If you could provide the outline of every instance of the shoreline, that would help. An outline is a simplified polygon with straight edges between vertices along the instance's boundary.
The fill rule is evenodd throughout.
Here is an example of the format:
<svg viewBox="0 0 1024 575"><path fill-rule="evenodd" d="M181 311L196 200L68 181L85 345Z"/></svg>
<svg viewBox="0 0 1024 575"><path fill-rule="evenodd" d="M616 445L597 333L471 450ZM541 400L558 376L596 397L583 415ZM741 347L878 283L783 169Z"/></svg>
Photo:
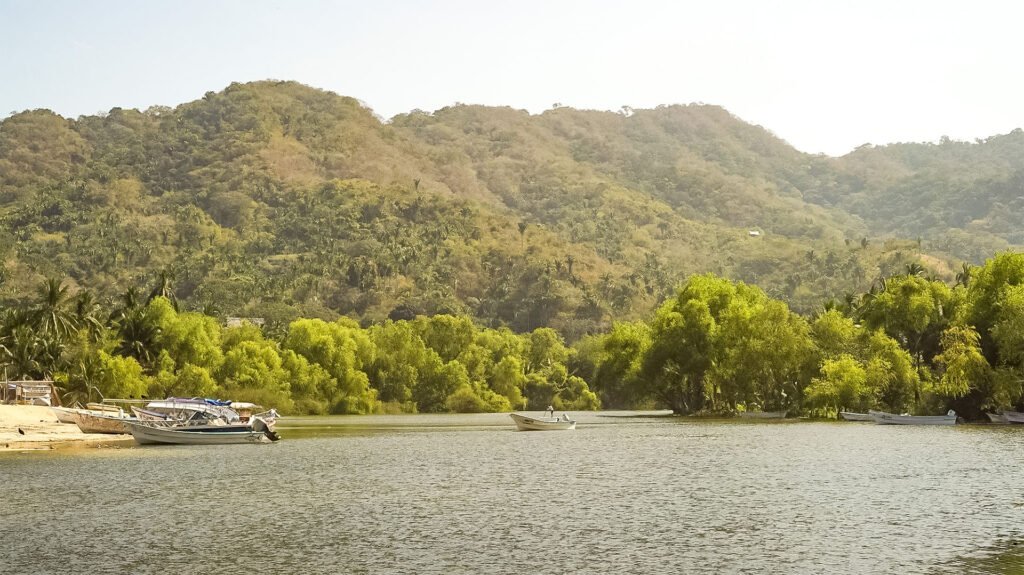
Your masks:
<svg viewBox="0 0 1024 575"><path fill-rule="evenodd" d="M108 446L119 446L123 444L135 444L131 435L97 434L84 434L76 425L60 423L51 409L45 406L17 405L0 404L0 452L39 451L76 448L96 448Z"/></svg>

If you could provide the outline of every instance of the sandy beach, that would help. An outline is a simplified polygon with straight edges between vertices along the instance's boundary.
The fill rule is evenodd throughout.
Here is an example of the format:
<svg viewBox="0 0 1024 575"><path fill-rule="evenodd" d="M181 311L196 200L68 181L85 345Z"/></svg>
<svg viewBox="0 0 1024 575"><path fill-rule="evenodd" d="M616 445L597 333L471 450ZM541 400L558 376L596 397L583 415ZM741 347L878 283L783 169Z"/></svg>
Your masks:
<svg viewBox="0 0 1024 575"><path fill-rule="evenodd" d="M130 435L92 434L84 434L76 425L60 423L50 408L43 406L11 405L0 404L0 451L39 450L113 444L124 442L131 445L133 441Z"/></svg>

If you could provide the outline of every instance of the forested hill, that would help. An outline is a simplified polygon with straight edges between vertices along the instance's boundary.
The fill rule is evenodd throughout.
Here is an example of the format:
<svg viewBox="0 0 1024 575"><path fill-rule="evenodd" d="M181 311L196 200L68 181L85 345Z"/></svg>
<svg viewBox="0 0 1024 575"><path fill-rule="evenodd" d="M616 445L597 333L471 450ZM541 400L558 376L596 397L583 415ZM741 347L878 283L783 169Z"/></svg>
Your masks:
<svg viewBox="0 0 1024 575"><path fill-rule="evenodd" d="M827 299L867 289L871 282L919 261L936 276L950 279L960 259L979 260L1022 240L1012 221L1021 193L1021 132L975 144L905 145L861 149L841 159L802 154L760 127L748 125L719 107L696 105L602 113L557 107L537 116L508 108L456 105L430 113L415 111L383 122L356 100L289 82L240 83L173 109L122 110L70 120L41 109L13 115L0 122L0 250L3 254L0 299L9 302L28 299L45 277L66 278L102 297L115 297L131 288L169 287L186 306L229 315L258 316L280 325L296 317L351 316L366 320L443 312L472 314L484 324L526 330L549 325L571 338L621 319L642 317L689 274L707 271L757 284L802 312L816 309Z"/></svg>

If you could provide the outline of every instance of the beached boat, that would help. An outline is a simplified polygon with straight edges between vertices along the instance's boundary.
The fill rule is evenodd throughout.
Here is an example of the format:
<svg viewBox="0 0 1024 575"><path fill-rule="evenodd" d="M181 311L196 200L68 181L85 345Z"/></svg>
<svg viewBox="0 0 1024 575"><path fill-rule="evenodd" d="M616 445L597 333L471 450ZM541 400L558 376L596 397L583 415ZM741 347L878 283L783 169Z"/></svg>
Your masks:
<svg viewBox="0 0 1024 575"><path fill-rule="evenodd" d="M840 416L843 420L847 421L866 422L873 422L874 418L871 413L863 413L849 412L841 411Z"/></svg>
<svg viewBox="0 0 1024 575"><path fill-rule="evenodd" d="M256 417L273 430L279 415L275 409L254 413L258 409L264 409L257 404L245 402L222 401L199 398L168 398L149 402L145 408L132 407L133 412L137 418L144 420L173 420L183 424L196 425L215 423L232 424L247 423Z"/></svg>
<svg viewBox="0 0 1024 575"><path fill-rule="evenodd" d="M1005 414L989 413L985 413L991 423L1008 423L1008 420Z"/></svg>
<svg viewBox="0 0 1024 575"><path fill-rule="evenodd" d="M218 419L227 424L241 422L238 412L230 407L230 402L220 402L198 398L172 398L151 401L143 408L150 412L165 414L179 420L197 419L197 413L210 420Z"/></svg>
<svg viewBox="0 0 1024 575"><path fill-rule="evenodd" d="M134 421L128 423L129 431L139 444L215 445L220 444L269 443L280 439L279 435L275 432L261 419L253 417L250 422L243 424L219 425L169 425L154 421Z"/></svg>
<svg viewBox="0 0 1024 575"><path fill-rule="evenodd" d="M951 410L946 415L938 416L921 416L903 415L881 412L876 412L872 413L873 418L877 424L892 425L955 425L957 417L955 411Z"/></svg>
<svg viewBox="0 0 1024 575"><path fill-rule="evenodd" d="M1004 411L1003 415L1005 418L1007 423L1016 424L1024 424L1024 412Z"/></svg>
<svg viewBox="0 0 1024 575"><path fill-rule="evenodd" d="M73 425L77 423L76 415L81 409L62 407L50 407L50 409L54 414L60 423L71 424Z"/></svg>
<svg viewBox="0 0 1024 575"><path fill-rule="evenodd" d="M130 432L126 424L133 418L115 415L97 414L86 411L82 411L75 415L76 423L81 431L85 433L126 434Z"/></svg>
<svg viewBox="0 0 1024 575"><path fill-rule="evenodd" d="M571 430L575 429L577 421L568 419L568 415L563 414L562 418L546 417L537 418L513 413L509 415L515 423L518 430L523 431Z"/></svg>
<svg viewBox="0 0 1024 575"><path fill-rule="evenodd" d="M781 411L766 412L762 411L745 411L738 414L740 418L751 419L784 419L788 413L785 409Z"/></svg>

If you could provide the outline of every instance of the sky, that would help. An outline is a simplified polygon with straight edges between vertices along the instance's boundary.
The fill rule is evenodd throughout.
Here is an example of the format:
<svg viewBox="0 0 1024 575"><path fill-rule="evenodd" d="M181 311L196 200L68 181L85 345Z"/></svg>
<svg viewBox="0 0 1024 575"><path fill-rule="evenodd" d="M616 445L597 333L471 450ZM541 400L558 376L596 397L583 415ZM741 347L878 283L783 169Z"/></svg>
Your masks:
<svg viewBox="0 0 1024 575"><path fill-rule="evenodd" d="M47 108L67 117L102 113L114 107L145 109L153 105L175 106L237 82L269 79L292 80L359 99L384 119L415 109L431 111L456 103L510 106L539 114L557 103L578 108L612 110L698 102L719 105L747 122L760 125L804 152L840 156L863 144L982 139L1024 126L1024 77L1019 60L1024 53L1024 3L1005 1L885 0L519 1L253 0L0 0L0 118L25 109Z"/></svg>

